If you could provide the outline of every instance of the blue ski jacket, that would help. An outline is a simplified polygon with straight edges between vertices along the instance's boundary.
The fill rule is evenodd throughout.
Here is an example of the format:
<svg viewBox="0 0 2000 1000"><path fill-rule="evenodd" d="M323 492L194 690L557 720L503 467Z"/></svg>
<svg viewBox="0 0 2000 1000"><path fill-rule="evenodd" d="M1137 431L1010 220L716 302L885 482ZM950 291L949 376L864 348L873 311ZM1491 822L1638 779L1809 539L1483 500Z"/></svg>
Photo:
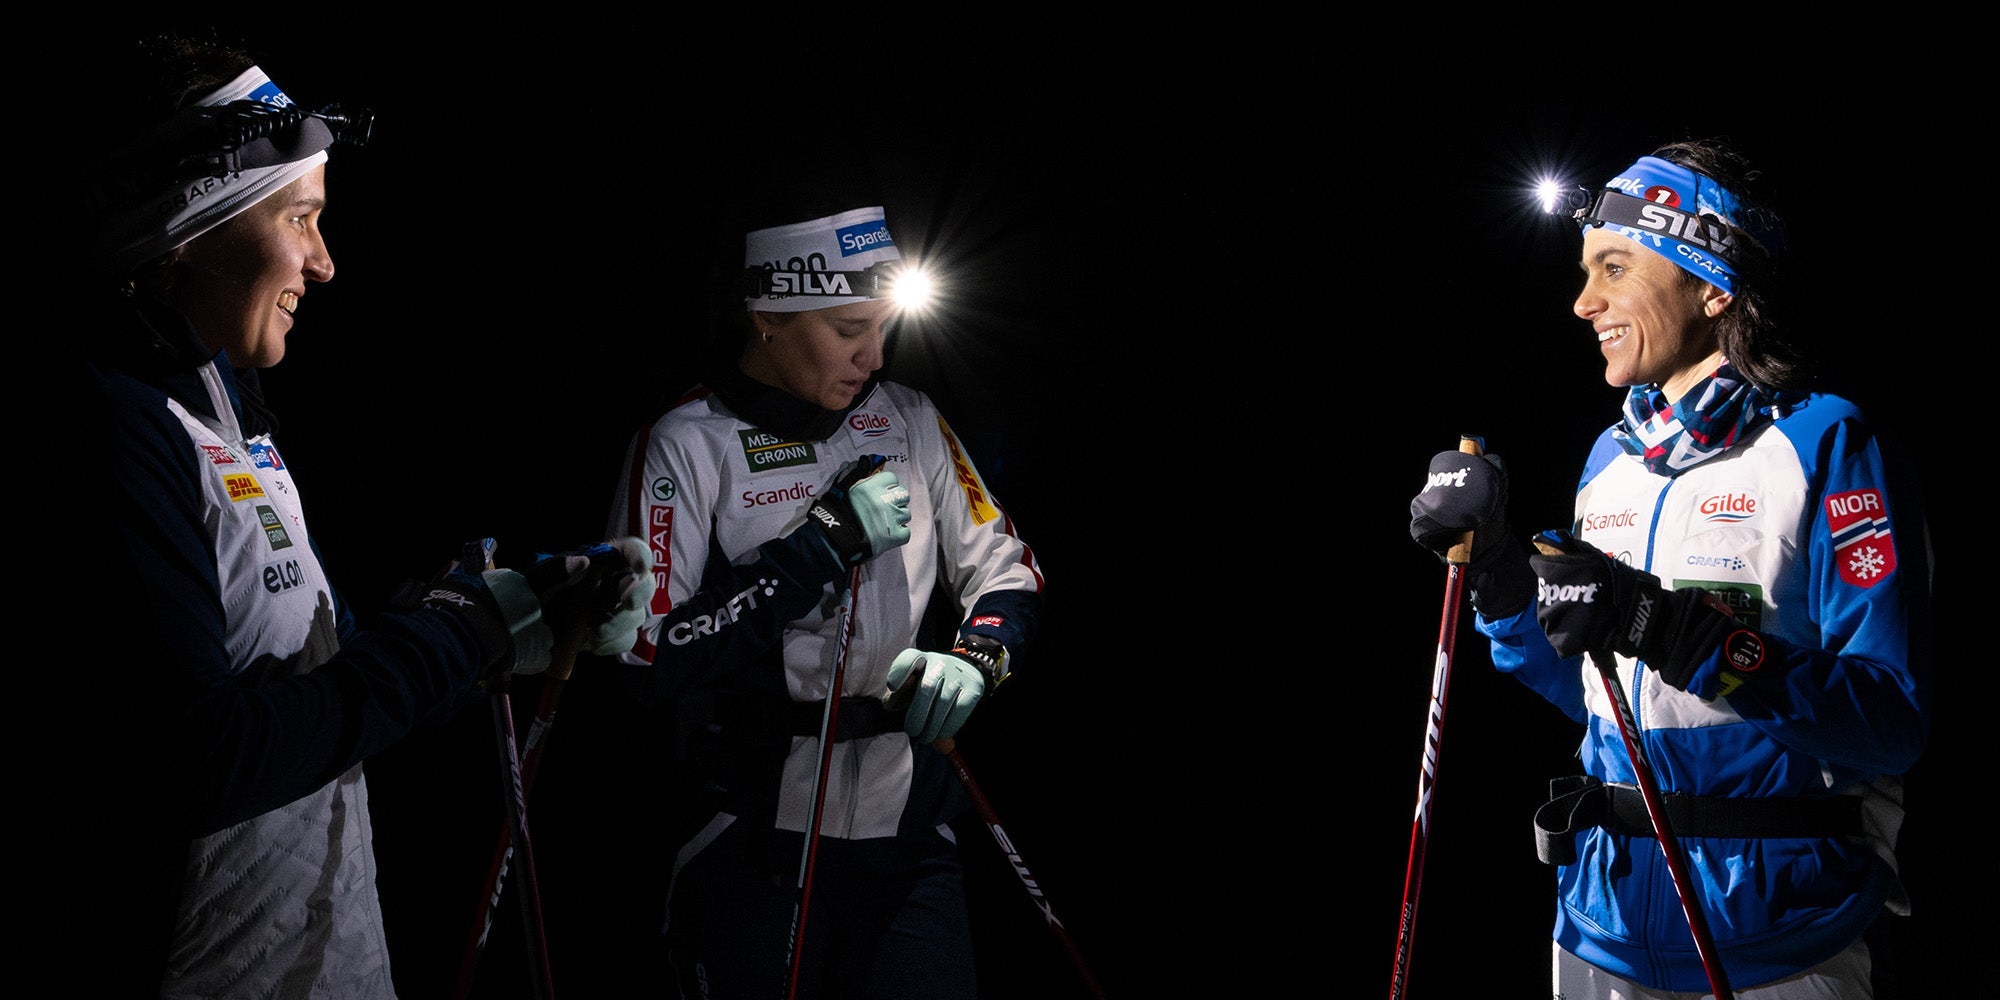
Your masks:
<svg viewBox="0 0 2000 1000"><path fill-rule="evenodd" d="M1917 480L1901 456L1847 399L1818 393L1796 401L1717 456L1667 476L1651 471L1605 430L1584 467L1574 505L1575 535L1674 588L1701 587L1721 596L1744 625L1762 634L1768 659L1752 681L1723 694L1722 649L1697 668L1686 692L1667 685L1641 661L1619 655L1615 673L1661 793L1694 796L1707 820L1679 839L1721 963L1733 982L1751 986L1809 968L1850 947L1884 908L1906 913L1894 848L1903 813L1900 779L1925 747L1930 716L1929 543ZM1607 821L1543 828L1559 866L1555 941L1593 964L1655 989L1702 991L1709 985L1662 851L1645 825ZM1579 755L1588 778L1631 787L1634 774L1607 686L1586 657L1559 658L1542 632L1532 607L1508 619L1475 619L1496 663L1586 727ZM1844 812L1856 822L1822 826L1822 817Z"/></svg>

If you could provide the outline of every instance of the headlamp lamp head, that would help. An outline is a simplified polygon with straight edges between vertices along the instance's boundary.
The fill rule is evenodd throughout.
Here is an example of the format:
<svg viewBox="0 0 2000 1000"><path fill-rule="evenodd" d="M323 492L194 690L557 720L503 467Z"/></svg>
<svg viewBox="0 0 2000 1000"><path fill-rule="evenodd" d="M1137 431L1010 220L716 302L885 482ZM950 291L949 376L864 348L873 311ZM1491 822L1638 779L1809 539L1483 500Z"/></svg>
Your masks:
<svg viewBox="0 0 2000 1000"><path fill-rule="evenodd" d="M347 110L334 103L312 112L296 106L277 107L252 99L241 99L217 106L195 109L180 145L184 151L177 163L187 176L228 177L246 170L293 162L339 143L362 147L372 140L375 116L370 109Z"/></svg>
<svg viewBox="0 0 2000 1000"><path fill-rule="evenodd" d="M1714 179L1688 167L1654 156L1646 155L1597 190L1544 183L1537 191L1544 213L1569 216L1581 230L1604 227L1658 253L1703 280L1732 293L1746 253L1752 252L1756 239L1741 228L1737 219L1745 214L1739 197Z"/></svg>

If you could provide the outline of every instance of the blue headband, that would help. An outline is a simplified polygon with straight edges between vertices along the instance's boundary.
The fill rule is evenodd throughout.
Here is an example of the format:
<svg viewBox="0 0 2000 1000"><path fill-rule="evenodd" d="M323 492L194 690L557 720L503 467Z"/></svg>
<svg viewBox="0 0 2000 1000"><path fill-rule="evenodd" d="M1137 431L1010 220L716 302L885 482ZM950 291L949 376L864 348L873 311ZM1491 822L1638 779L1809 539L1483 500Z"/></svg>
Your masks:
<svg viewBox="0 0 2000 1000"><path fill-rule="evenodd" d="M1583 229L1602 226L1656 252L1683 269L1733 295L1742 249L1736 229L1742 208L1738 197L1707 176L1655 156L1644 156L1605 185L1591 205L1575 215Z"/></svg>

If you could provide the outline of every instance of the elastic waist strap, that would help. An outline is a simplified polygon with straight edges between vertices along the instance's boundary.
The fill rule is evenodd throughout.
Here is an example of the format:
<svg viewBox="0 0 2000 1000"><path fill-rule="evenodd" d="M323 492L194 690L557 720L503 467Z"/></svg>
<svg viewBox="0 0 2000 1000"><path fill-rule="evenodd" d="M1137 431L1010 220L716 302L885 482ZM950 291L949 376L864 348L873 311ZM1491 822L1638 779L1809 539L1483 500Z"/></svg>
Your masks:
<svg viewBox="0 0 2000 1000"><path fill-rule="evenodd" d="M852 696L840 698L835 726L834 743L842 742L903 730L904 712L887 710L880 699L863 696ZM824 700L811 702L790 702L785 710L790 735L817 738L820 734L826 704Z"/></svg>
<svg viewBox="0 0 2000 1000"><path fill-rule="evenodd" d="M1660 796L1669 829L1679 837L1756 838L1831 838L1863 834L1860 798L1846 795L1817 798L1744 798L1699 796L1670 791ZM1594 826L1633 836L1652 836L1654 832L1643 794L1636 786L1620 783L1607 784L1584 774L1551 780L1549 801L1537 809L1534 819L1538 857L1547 864L1566 865L1576 862L1574 833Z"/></svg>

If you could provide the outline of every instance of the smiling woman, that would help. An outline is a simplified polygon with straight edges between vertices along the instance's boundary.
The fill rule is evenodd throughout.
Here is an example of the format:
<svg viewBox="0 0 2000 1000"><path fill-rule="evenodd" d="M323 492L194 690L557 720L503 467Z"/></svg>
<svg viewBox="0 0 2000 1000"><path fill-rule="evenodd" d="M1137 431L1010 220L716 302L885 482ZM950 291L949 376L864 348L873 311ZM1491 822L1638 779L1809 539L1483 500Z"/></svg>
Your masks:
<svg viewBox="0 0 2000 1000"><path fill-rule="evenodd" d="M1699 994L1745 1000L1886 997L1900 958L1890 945L1911 904L1898 869L1904 781L1925 748L1931 719L1930 549L1923 499L1906 454L1850 400L1814 389L1770 319L1780 228L1748 195L1753 175L1727 145L1693 141L1662 146L1619 172L1578 209L1584 285L1572 308L1595 335L1609 384L1628 389L1621 419L1601 432L1578 478L1569 527L1536 534L1534 556L1509 532L1507 467L1444 451L1433 458L1427 485L1410 504L1412 537L1439 552L1474 531L1471 601L1494 664L1582 724L1581 773L1552 780L1550 801L1535 816L1539 858L1557 867L1552 959L1554 993L1575 999Z"/></svg>
<svg viewBox="0 0 2000 1000"><path fill-rule="evenodd" d="M108 151L80 170L82 236L60 262L87 308L68 316L61 343L74 349L45 371L68 436L89 450L94 482L65 501L63 514L89 526L102 563L120 582L114 607L47 599L27 616L82 653L42 672L47 700L69 724L37 742L56 762L35 850L51 892L35 900L38 957L60 970L91 970L87 992L121 997L332 996L382 999L396 996L379 902L365 761L424 725L448 718L496 679L546 668L552 636L576 630L589 650L614 608L565 584L605 581L637 610L651 573L621 591L627 549L550 576L469 565L444 573L362 624L323 565L294 470L280 452L258 374L283 360L303 295L335 273L318 221L326 205L326 162L337 139L366 140L368 116L302 108L245 52L216 41L167 36L117 51L75 76L108 92L89 101L91 134L64 148ZM46 591L61 598L104 589L60 562ZM629 623L609 631L612 652L632 641Z"/></svg>
<svg viewBox="0 0 2000 1000"><path fill-rule="evenodd" d="M326 200L325 165L319 165L255 205L173 252L181 277L160 291L162 298L185 314L211 350L224 352L236 368L269 368L281 361L307 284L331 281L334 264L318 225Z"/></svg>

